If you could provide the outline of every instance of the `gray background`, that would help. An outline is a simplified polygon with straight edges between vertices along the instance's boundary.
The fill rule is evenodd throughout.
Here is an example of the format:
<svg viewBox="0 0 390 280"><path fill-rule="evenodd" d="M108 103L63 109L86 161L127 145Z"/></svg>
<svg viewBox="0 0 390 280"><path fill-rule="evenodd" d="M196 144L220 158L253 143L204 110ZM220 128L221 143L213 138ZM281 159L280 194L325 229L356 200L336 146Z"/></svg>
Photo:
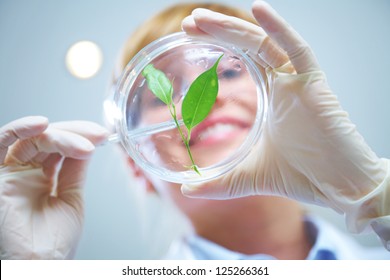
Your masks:
<svg viewBox="0 0 390 280"><path fill-rule="evenodd" d="M43 115L54 121L81 119L102 123L102 102L120 47L132 30L157 11L177 1L81 0L52 1L46 0L0 0L0 125L25 115ZM389 47L390 43L390 0L365 1L313 0L270 0L271 4L297 29L313 48L328 78L330 85L368 143L379 156L390 158L389 111L390 97L390 86L388 70L390 63ZM156 197L144 194L128 176L118 152L111 146L105 146L97 149L91 164L85 188L86 208L86 223L76 258L83 259L119 259L160 258L173 237L186 228L182 223L182 219ZM79 80L70 75L65 68L64 58L68 47L78 40L92 40L102 48L104 59L102 68L96 76L87 80ZM342 218L328 209L312 208L344 229ZM364 244L371 246L380 244L373 235L356 237ZM251 0L231 1L214 1L233 4L250 10Z"/></svg>

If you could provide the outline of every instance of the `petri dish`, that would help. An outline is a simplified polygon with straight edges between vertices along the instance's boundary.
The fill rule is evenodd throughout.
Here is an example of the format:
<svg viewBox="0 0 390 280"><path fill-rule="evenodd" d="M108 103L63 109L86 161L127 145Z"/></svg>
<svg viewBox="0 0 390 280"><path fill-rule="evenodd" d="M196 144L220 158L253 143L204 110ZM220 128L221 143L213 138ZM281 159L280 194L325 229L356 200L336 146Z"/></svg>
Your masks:
<svg viewBox="0 0 390 280"><path fill-rule="evenodd" d="M105 112L114 123L115 131L114 139L118 139L133 161L147 173L169 182L194 184L213 180L227 173L239 164L250 152L259 139L264 125L267 108L267 97L264 80L258 67L243 50L231 45L204 38L191 37L182 32L178 32L159 39L146 46L131 60L124 70L111 97L111 109ZM205 119L189 130L183 121L181 107L191 85L199 75L210 69L220 57L216 72L218 79L218 93L211 110ZM142 72L150 64L163 73L172 85L172 101L176 110L176 122L172 115L172 110L154 94ZM187 147L183 139L189 139ZM197 167L194 171L193 164Z"/></svg>

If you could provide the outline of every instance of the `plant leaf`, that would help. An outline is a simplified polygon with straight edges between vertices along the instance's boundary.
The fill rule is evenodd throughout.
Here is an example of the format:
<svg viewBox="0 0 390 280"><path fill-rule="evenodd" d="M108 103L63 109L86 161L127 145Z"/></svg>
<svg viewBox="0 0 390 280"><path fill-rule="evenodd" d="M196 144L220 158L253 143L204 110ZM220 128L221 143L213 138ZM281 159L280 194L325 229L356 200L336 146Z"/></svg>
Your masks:
<svg viewBox="0 0 390 280"><path fill-rule="evenodd" d="M217 67L219 62L222 57L222 54L212 67L201 74L194 80L189 89L183 101L181 110L184 123L188 130L190 135L192 129L201 122L205 119L210 112L216 100L218 92L218 84Z"/></svg>
<svg viewBox="0 0 390 280"><path fill-rule="evenodd" d="M156 97L169 106L172 102L173 89L172 84L165 74L165 73L160 70L156 69L152 64L149 64L143 69L142 74L145 78L147 82L148 87Z"/></svg>

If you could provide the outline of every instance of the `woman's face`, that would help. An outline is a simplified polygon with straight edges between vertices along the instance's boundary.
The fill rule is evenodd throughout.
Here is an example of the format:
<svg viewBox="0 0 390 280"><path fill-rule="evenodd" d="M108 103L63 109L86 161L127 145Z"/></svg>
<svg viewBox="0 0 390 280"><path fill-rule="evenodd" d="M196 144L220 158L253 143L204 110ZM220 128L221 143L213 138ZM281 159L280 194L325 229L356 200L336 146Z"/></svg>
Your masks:
<svg viewBox="0 0 390 280"><path fill-rule="evenodd" d="M237 57L225 53L220 62L217 69L219 81L219 89L216 101L210 113L205 120L193 128L189 144L194 160L198 167L207 167L227 158L231 154L243 143L255 120L257 105L257 88L245 66ZM188 88L195 78L212 66L221 53L216 53L211 60L203 51L183 50L180 56L174 55L168 55L161 59L153 61L154 67L163 71L173 84L173 99L178 119L181 119L181 105ZM177 128L173 127L172 129L146 136L140 142L142 147L141 151L148 160L171 170L184 171L192 164ZM139 97L138 107L138 127L145 127L173 120L167 105L154 96L146 86L141 84L142 93ZM187 135L186 127L182 126L183 133Z"/></svg>

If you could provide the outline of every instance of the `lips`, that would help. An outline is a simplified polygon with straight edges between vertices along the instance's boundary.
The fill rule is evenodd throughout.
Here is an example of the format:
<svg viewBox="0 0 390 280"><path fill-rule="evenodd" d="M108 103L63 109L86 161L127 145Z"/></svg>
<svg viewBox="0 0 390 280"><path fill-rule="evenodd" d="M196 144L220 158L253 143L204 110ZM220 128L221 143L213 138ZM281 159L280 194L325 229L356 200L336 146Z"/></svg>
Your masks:
<svg viewBox="0 0 390 280"><path fill-rule="evenodd" d="M235 118L227 117L220 117L214 118L207 119L192 130L190 144L191 146L219 144L228 139L234 138L237 135L244 131L246 132L250 126L247 122Z"/></svg>

